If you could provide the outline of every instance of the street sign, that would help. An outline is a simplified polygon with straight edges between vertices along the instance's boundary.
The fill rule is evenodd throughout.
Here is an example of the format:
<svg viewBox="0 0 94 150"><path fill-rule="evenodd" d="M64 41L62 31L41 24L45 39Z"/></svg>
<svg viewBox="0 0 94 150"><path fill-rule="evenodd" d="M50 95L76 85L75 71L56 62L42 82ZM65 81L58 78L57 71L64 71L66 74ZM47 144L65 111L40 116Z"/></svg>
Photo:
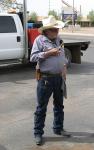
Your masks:
<svg viewBox="0 0 94 150"><path fill-rule="evenodd" d="M72 16L74 19L75 20L77 20L77 14L62 14L62 18L64 21L68 20L72 20Z"/></svg>

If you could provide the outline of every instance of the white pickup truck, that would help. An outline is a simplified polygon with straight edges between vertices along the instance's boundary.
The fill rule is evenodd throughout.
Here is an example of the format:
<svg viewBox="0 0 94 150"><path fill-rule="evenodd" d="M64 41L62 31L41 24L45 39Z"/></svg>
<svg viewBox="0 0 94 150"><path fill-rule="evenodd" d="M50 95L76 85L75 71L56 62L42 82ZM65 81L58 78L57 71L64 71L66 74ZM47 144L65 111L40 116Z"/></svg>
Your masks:
<svg viewBox="0 0 94 150"><path fill-rule="evenodd" d="M0 14L0 65L1 63L14 62L20 60L26 59L29 60L31 47L30 44L29 46L26 50L25 46L24 37L23 26L20 17L16 14L9 14L5 13L7 14ZM66 40L64 41L65 47L65 53L69 63L71 62L76 63L81 63L81 50L86 50L88 47L90 43L89 41L70 41ZM34 36L32 36L33 40L37 35L38 34L34 34L34 30L33 32ZM32 40L28 37L28 43L30 43ZM32 42L31 46L33 44ZM29 33L31 33L30 31ZM31 41L29 41L30 39ZM28 29L27 30L28 32Z"/></svg>
<svg viewBox="0 0 94 150"><path fill-rule="evenodd" d="M13 60L14 62L14 60L23 59L24 55L24 47L23 40L24 42L23 33L23 29L21 21L18 15L16 14L0 14L0 61L1 63L7 61Z"/></svg>

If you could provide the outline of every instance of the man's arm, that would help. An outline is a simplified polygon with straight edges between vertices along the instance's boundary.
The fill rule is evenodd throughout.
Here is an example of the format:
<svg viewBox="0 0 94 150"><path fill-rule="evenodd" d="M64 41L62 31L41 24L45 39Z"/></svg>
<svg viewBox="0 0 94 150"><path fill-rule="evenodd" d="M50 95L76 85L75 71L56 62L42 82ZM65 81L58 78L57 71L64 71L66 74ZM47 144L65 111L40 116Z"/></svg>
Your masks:
<svg viewBox="0 0 94 150"><path fill-rule="evenodd" d="M54 48L52 49L51 49L45 52L44 54L44 58L47 58L51 56L58 56L60 54L60 50L58 48Z"/></svg>
<svg viewBox="0 0 94 150"><path fill-rule="evenodd" d="M38 40L39 39L35 39L32 49L30 59L31 62L36 62L40 60L43 60L51 56L56 56L60 54L60 52L58 48L48 49L50 50L45 50L45 52L43 51L42 53L42 48L43 48L41 44Z"/></svg>
<svg viewBox="0 0 94 150"><path fill-rule="evenodd" d="M38 38L36 38L33 44L32 51L31 49L30 61L32 62L36 62L40 60L40 59L44 59L44 52L42 52L42 46L39 41Z"/></svg>

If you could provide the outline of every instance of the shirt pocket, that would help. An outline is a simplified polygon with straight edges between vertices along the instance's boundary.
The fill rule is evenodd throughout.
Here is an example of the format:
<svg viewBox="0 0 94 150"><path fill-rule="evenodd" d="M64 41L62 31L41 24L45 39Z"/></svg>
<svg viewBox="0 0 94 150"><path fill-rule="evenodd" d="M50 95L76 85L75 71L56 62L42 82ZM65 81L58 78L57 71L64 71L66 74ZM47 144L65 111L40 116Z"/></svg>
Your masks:
<svg viewBox="0 0 94 150"><path fill-rule="evenodd" d="M50 43L46 41L45 41L43 45L43 51L45 52L55 47Z"/></svg>

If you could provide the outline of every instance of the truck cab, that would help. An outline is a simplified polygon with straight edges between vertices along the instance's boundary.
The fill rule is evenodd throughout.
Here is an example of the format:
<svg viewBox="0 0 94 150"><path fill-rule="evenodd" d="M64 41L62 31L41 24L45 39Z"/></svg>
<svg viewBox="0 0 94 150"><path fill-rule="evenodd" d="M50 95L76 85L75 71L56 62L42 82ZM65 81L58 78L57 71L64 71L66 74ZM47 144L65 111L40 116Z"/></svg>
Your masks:
<svg viewBox="0 0 94 150"><path fill-rule="evenodd" d="M23 58L24 53L23 48L24 50L23 43L23 29L21 21L18 15L14 14L10 14L4 13L5 14L0 14L0 61L6 60L10 60L19 59Z"/></svg>

